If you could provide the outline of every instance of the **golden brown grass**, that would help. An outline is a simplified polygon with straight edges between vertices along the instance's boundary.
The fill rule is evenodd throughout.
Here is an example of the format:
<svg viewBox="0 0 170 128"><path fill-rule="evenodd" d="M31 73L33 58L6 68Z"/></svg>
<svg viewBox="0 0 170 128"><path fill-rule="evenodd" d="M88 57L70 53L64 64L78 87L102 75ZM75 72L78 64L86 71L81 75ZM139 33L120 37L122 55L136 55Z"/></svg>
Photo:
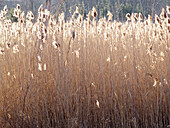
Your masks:
<svg viewBox="0 0 170 128"><path fill-rule="evenodd" d="M108 13L109 18L108 22L105 18L96 21L97 13L94 7L92 13L93 19L91 22L89 13L87 21L76 11L73 15L70 21L65 22L63 12L59 17L58 22L53 18L48 11L41 6L39 9L39 17L33 23L34 16L30 11L27 15L27 19L25 19L25 15L20 9L19 4L15 11L15 15L18 19L18 22L13 23L5 18L7 11L6 6L1 13L0 26L0 119L0 126L9 128L18 127L26 128L43 127L99 127L132 128L143 127L153 128L168 127L170 123L170 85L170 49L169 45L170 31L170 27L169 18L164 9L160 17L155 16L155 24L151 16L142 22L142 14L127 14L128 19L126 23L119 23L112 20L112 13ZM79 16L76 20L75 16L76 12Z"/></svg>

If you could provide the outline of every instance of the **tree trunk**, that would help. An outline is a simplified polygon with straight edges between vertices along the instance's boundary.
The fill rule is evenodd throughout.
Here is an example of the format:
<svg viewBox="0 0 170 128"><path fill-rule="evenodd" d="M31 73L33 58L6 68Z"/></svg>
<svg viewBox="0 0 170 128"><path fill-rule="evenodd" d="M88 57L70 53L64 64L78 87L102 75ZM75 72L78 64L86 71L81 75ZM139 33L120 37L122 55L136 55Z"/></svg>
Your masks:
<svg viewBox="0 0 170 128"><path fill-rule="evenodd" d="M46 0L46 7L50 12L52 1L51 0Z"/></svg>
<svg viewBox="0 0 170 128"><path fill-rule="evenodd" d="M51 9L51 5L52 1L50 0L49 0L49 4L48 8L49 12Z"/></svg>
<svg viewBox="0 0 170 128"><path fill-rule="evenodd" d="M154 10L155 0L152 0L152 18L154 18Z"/></svg>
<svg viewBox="0 0 170 128"><path fill-rule="evenodd" d="M139 0L140 7L142 11L143 16L144 14L143 8L141 0Z"/></svg>
<svg viewBox="0 0 170 128"><path fill-rule="evenodd" d="M34 12L33 7L33 0L30 0L30 9L33 13Z"/></svg>

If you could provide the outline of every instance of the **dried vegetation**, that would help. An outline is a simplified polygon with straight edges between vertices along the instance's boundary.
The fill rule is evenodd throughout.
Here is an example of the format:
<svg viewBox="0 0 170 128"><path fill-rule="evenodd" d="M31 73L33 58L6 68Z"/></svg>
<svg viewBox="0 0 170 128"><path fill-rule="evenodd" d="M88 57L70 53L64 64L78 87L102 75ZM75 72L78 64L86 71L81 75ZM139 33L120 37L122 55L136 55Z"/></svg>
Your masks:
<svg viewBox="0 0 170 128"><path fill-rule="evenodd" d="M52 17L49 11L40 6L36 20L32 12L28 12L26 17L19 4L14 11L14 15L19 21L13 22L6 18L8 10L6 5L0 14L0 126L10 128L19 127L23 128L50 127L113 127L121 128L136 127L160 128L167 127L170 123L170 41L170 19L168 16L170 13L170 7L162 10L161 16L155 15L155 20L149 15L147 19L140 14L135 13L126 15L127 21L124 23L112 21L112 14L108 11L108 19L104 18L97 20L97 13L94 7L88 14L86 20L79 12L78 7L69 21L64 21L64 13L60 14L57 21Z"/></svg>

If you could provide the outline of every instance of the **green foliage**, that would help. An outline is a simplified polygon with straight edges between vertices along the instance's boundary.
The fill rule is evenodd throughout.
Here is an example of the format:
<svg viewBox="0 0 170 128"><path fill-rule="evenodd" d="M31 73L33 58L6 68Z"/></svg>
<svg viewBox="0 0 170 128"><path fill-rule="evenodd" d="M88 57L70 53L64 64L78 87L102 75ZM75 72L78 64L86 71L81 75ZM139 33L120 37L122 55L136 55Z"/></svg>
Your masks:
<svg viewBox="0 0 170 128"><path fill-rule="evenodd" d="M118 6L118 3L116 6L118 14L117 15L119 16L119 20L121 17L122 21L125 20L125 15L128 13L132 13L133 8L131 4L125 3L127 4L120 4L120 6Z"/></svg>
<svg viewBox="0 0 170 128"><path fill-rule="evenodd" d="M17 18L13 16L14 12L14 8L13 8L9 10L7 14L7 19L9 19L13 22L17 22Z"/></svg>
<svg viewBox="0 0 170 128"><path fill-rule="evenodd" d="M82 5L80 10L80 14L82 14L83 16L85 8L84 7L84 2L82 2Z"/></svg>
<svg viewBox="0 0 170 128"><path fill-rule="evenodd" d="M72 7L72 5L69 10L69 13L72 14L72 9L73 11Z"/></svg>
<svg viewBox="0 0 170 128"><path fill-rule="evenodd" d="M142 13L142 8L141 10L140 5L141 4L137 3L136 10L135 9L136 13Z"/></svg>
<svg viewBox="0 0 170 128"><path fill-rule="evenodd" d="M133 9L132 5L127 3L127 4L122 7L123 12L124 14L128 13L132 13L132 9Z"/></svg>

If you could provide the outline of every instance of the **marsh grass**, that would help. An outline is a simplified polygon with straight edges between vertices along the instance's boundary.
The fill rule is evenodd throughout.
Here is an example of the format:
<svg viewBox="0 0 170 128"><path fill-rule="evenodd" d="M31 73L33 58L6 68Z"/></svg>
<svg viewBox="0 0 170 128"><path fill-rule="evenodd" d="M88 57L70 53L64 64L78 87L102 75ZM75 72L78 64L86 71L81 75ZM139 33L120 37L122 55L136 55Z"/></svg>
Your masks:
<svg viewBox="0 0 170 128"><path fill-rule="evenodd" d="M160 20L164 23L165 27L151 23L146 23L149 19L143 21L133 21L133 14L126 23L118 23L115 21L112 22L111 13L109 22L105 19L96 20L95 8L93 8L92 16L94 17L93 21L87 20L87 22L74 19L75 12L71 20L67 22L64 21L64 14L60 15L57 22L50 16L49 12L41 6L39 9L39 16L34 24L30 21L34 18L29 11L31 17L27 19L17 14L18 22L5 25L6 18L0 20L1 44L0 67L0 126L5 127L20 127L24 128L43 127L116 127L135 127L145 127L154 128L167 127L170 123L170 104L169 100L170 92L169 88L170 78L170 66L169 30L168 28L170 24L165 24L166 19ZM74 38L71 37L73 32L75 32ZM21 13L20 8L16 12ZM156 30L156 36L153 34ZM12 49L15 46L17 50Z"/></svg>

